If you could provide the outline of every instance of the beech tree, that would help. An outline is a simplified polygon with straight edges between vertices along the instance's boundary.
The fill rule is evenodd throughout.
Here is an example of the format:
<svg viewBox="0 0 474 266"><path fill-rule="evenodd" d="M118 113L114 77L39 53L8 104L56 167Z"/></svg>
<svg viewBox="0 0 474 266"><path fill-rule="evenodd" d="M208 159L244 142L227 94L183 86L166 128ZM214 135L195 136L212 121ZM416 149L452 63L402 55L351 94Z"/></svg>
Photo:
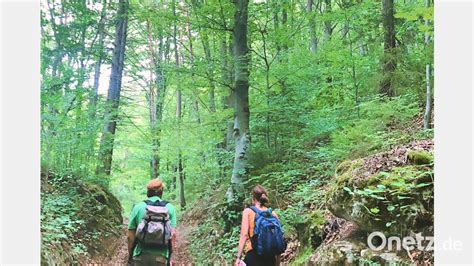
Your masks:
<svg viewBox="0 0 474 266"><path fill-rule="evenodd" d="M249 97L249 63L250 63L247 32L248 30L248 0L234 0L235 9L233 35L234 74L234 91L235 89L234 100L235 117L234 124L233 133L235 140L235 147L234 164L231 179L231 184L227 196L229 201L233 201L237 198L242 198L242 183L249 176L248 162L248 158L251 141L249 123L250 116Z"/></svg>
<svg viewBox="0 0 474 266"><path fill-rule="evenodd" d="M97 174L103 174L110 175L111 171L115 134L117 126L119 106L120 102L120 94L122 86L122 79L124 64L127 33L128 13L128 0L119 0L119 7L117 15L114 48L112 60L112 66L107 97L107 110L105 116L105 123L103 132L101 137L99 153L99 162L96 171Z"/></svg>

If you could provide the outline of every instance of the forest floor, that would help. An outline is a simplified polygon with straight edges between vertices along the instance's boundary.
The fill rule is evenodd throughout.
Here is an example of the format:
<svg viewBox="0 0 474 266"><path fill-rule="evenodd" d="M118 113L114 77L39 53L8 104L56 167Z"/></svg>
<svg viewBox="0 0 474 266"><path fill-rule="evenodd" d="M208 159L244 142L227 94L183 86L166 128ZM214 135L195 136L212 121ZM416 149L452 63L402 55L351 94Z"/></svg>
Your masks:
<svg viewBox="0 0 474 266"><path fill-rule="evenodd" d="M123 228L121 236L117 239L111 240L104 240L104 245L108 245L116 248L111 249L113 255L104 254L100 254L89 260L86 264L90 266L107 265L127 265L128 258L127 229L128 220L124 219ZM190 265L194 265L188 251L188 234L190 229L183 224L179 224L177 228L178 233L177 236L177 245L174 249L172 256L173 265L186 266ZM117 241L120 243L110 243L110 241Z"/></svg>
<svg viewBox="0 0 474 266"><path fill-rule="evenodd" d="M95 256L89 260L86 264L90 266L103 265L127 265L128 257L127 230L128 219L124 219L122 227L121 234L118 238L102 240L102 244L115 247L111 249L109 254L103 254L109 252L104 252Z"/></svg>
<svg viewBox="0 0 474 266"><path fill-rule="evenodd" d="M190 229L190 228L186 226L186 223L180 223L182 224L178 224L177 231L177 238L176 245L178 245L174 249L172 257L173 265L194 265L193 261L190 256L188 250L188 245L189 243L188 236Z"/></svg>

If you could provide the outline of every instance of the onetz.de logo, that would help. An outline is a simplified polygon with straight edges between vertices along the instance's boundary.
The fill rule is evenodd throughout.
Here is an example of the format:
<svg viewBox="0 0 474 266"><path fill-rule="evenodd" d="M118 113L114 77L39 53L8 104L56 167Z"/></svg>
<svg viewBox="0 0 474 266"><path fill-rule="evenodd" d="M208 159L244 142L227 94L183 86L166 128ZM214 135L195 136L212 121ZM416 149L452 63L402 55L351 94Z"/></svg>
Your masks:
<svg viewBox="0 0 474 266"><path fill-rule="evenodd" d="M370 234L367 239L367 243L370 249L375 251L388 250L398 250L396 251L406 250L410 251L414 249L429 251L434 250L434 236L423 236L420 234L418 234L414 237L410 236L406 236L402 238L395 236L391 236L387 238L384 233L377 231Z"/></svg>

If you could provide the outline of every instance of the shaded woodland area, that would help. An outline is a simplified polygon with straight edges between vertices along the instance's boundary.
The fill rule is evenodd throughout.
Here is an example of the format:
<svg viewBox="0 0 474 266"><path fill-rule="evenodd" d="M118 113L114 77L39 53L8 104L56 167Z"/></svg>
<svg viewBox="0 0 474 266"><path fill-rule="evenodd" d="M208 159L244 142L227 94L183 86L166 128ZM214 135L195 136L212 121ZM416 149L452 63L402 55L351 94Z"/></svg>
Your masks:
<svg viewBox="0 0 474 266"><path fill-rule="evenodd" d="M166 182L165 198L179 207L180 221L187 221L190 257L197 265L218 261L231 262L234 257L242 208L249 199L249 188L258 182L269 189L272 206L280 214L289 245L283 260L299 266L305 262L348 262L347 254L335 256L333 250L349 245L355 261L381 263L398 260L412 263L433 262L430 252L394 254L389 258L367 253L357 237L375 229L404 235L411 232L433 233L433 213L433 9L431 0L167 0L69 1L41 0L41 71L42 259L50 263L74 261L103 251L92 244L120 235L122 222L119 216L127 217L133 205L145 198L145 184L149 179L159 177ZM203 247L201 238L206 238L210 245Z"/></svg>

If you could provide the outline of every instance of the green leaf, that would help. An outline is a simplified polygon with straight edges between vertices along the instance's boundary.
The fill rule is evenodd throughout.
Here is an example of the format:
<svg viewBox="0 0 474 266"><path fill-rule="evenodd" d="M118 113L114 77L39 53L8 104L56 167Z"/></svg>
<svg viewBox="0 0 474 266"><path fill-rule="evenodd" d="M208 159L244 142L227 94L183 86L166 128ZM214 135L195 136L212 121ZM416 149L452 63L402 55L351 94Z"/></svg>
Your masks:
<svg viewBox="0 0 474 266"><path fill-rule="evenodd" d="M431 26L423 24L419 25L418 27L421 32L429 32L433 31L433 28Z"/></svg>
<svg viewBox="0 0 474 266"><path fill-rule="evenodd" d="M432 183L421 183L417 185L416 184L416 188L424 187L432 185Z"/></svg>
<svg viewBox="0 0 474 266"><path fill-rule="evenodd" d="M351 189L347 187L343 187L343 190L346 191L351 195L355 194L351 191Z"/></svg>
<svg viewBox="0 0 474 266"><path fill-rule="evenodd" d="M375 214L379 213L380 210L378 208L374 207L375 208L371 208L370 211L371 212Z"/></svg>
<svg viewBox="0 0 474 266"><path fill-rule="evenodd" d="M397 222L395 221L390 221L392 222L387 222L385 226L388 227L389 227L393 224Z"/></svg>

